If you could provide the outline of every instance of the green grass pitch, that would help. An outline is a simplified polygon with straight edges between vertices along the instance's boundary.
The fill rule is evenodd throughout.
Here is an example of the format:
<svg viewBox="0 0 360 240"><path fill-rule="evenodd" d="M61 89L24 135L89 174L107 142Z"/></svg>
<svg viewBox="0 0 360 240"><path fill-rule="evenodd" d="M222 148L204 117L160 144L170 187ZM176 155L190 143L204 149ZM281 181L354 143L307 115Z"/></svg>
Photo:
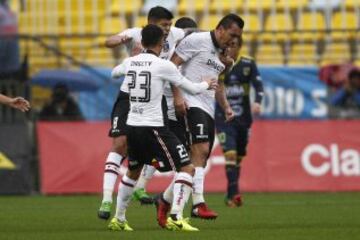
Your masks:
<svg viewBox="0 0 360 240"><path fill-rule="evenodd" d="M360 239L360 192L350 193L251 193L244 194L245 205L240 208L226 208L223 203L223 194L207 194L206 198L210 206L220 214L216 221L191 220L193 225L200 228L200 232L192 233L167 231L158 227L155 218L155 208L151 206L141 206L135 202L130 205L127 214L128 221L135 231L131 232L111 232L107 230L107 222L97 219L96 215L100 200L100 196L53 196L49 197L39 196L28 197L16 196L0 196L0 239L9 240L18 239L35 240L82 239L91 240L104 239L109 240L118 239L122 240L129 239L158 239L183 240L188 239L221 240L226 239L261 240L270 239L279 240L300 239L329 240L333 239L340 240ZM189 216L189 207L185 212L185 216Z"/></svg>

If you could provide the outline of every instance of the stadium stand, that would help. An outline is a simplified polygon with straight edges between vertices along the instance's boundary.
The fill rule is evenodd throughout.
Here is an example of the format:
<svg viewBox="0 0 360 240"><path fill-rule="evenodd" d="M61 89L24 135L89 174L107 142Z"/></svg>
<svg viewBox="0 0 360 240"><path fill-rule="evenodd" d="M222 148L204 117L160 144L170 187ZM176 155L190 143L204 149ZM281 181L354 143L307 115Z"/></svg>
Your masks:
<svg viewBox="0 0 360 240"><path fill-rule="evenodd" d="M190 15L193 15L194 12L198 12L197 13L205 11L207 9L211 2L210 0L197 1L189 0L179 0L178 12L185 15L188 13L190 13Z"/></svg>
<svg viewBox="0 0 360 240"><path fill-rule="evenodd" d="M336 63L340 64L345 61L342 59L346 59L350 60L351 59L350 48L348 43L344 43L340 42L341 43L334 42L330 42L325 45L325 49L323 54L321 58L321 65Z"/></svg>
<svg viewBox="0 0 360 240"><path fill-rule="evenodd" d="M319 9L311 8L308 0L299 0L295 1L285 0L207 0L201 1L177 0L177 7L173 14L177 16L193 16L203 30L213 29L223 14L230 12L236 12L244 18L245 22L244 37L246 52L256 57L259 64L286 64L290 65L313 64L320 64L331 61L359 61L357 47L360 37L359 30L360 0L344 0L338 7ZM44 67L49 68L71 66L64 58L58 59L57 52L61 52L79 60L91 64L102 64L99 66L112 66L114 62L111 51L100 47L108 35L120 32L127 27L142 26L146 23L146 13L142 13L143 0L61 0L57 1L45 0L24 1L23 5L18 1L11 1L11 8L17 13L19 22L19 33L33 37L21 42L22 56L27 55L31 65L30 74Z"/></svg>
<svg viewBox="0 0 360 240"><path fill-rule="evenodd" d="M319 60L319 55L317 51L316 45L311 43L301 43L297 44L294 44L291 48L290 54L289 56L289 60L288 64L291 65L317 65Z"/></svg>
<svg viewBox="0 0 360 240"><path fill-rule="evenodd" d="M298 19L297 21L296 30L293 35L294 40L295 39L301 39L305 41L312 41L316 40L323 39L325 34L324 31L326 28L326 26L324 17L321 13L317 12L305 12L300 14Z"/></svg>

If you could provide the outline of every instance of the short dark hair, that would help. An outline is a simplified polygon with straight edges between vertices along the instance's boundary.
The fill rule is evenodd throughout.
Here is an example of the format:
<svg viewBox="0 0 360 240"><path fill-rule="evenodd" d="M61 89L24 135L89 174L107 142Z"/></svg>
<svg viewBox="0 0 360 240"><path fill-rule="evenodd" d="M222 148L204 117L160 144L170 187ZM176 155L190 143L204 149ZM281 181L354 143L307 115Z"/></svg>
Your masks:
<svg viewBox="0 0 360 240"><path fill-rule="evenodd" d="M169 10L163 7L159 6L154 6L156 7L151 8L148 14L148 20L156 20L165 19L169 20L173 19L174 16L173 15Z"/></svg>
<svg viewBox="0 0 360 240"><path fill-rule="evenodd" d="M175 27L182 28L180 29L193 28L197 28L198 26L196 22L191 18L187 17L182 17L178 19L175 23Z"/></svg>
<svg viewBox="0 0 360 240"><path fill-rule="evenodd" d="M231 26L234 22L239 28L243 29L244 25L244 23L243 19L239 16L235 14L231 13L222 18L216 27L216 28L220 28L218 27L222 26L226 29L231 27Z"/></svg>
<svg viewBox="0 0 360 240"><path fill-rule="evenodd" d="M156 25L152 24L148 24L143 28L141 32L142 38L141 42L144 48L154 47L155 46L161 42L163 41L164 33L162 29Z"/></svg>

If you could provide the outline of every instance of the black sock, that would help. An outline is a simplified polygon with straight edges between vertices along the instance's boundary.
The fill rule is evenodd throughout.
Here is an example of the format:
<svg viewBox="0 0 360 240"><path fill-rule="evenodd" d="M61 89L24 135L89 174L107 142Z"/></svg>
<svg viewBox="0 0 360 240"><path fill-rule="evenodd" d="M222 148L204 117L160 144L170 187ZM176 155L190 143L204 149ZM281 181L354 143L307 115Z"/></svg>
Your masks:
<svg viewBox="0 0 360 240"><path fill-rule="evenodd" d="M227 190L227 198L230 199L235 195L238 193L238 187L239 171L239 167L237 166L231 165L227 165L226 168L226 174L228 183Z"/></svg>

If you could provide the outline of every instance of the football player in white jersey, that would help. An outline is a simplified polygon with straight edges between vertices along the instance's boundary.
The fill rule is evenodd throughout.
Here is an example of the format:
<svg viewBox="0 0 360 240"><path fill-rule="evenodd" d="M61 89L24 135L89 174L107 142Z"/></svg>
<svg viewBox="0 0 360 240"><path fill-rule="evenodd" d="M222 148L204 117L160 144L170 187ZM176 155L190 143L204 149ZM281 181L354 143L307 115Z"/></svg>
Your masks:
<svg viewBox="0 0 360 240"><path fill-rule="evenodd" d="M126 124L128 125L127 136L129 158L129 165L127 173L122 178L119 188L117 200L117 208L115 216L108 225L109 229L117 231L132 231L125 217L125 212L131 198L136 182L139 177L144 164L151 164L153 159L157 159L159 170L167 171L172 170L177 172L173 186L173 196L174 200L170 212L170 216L167 220L165 226L168 230L189 231L199 231L182 217L184 207L190 195L192 188L194 169L184 146L169 129L166 123L167 118L164 90L167 82L179 87L191 95L210 92L217 87L217 80L208 78L198 83L194 83L182 76L177 68L172 62L159 58L163 43L163 31L156 25L149 24L142 29L142 44L146 49L138 55L125 59L122 64L113 69L112 76L117 77L125 73L125 78L121 90L129 93L130 108Z"/></svg>
<svg viewBox="0 0 360 240"><path fill-rule="evenodd" d="M175 102L175 107L180 114L186 114L186 117L191 136L191 145L190 152L192 162L196 169L194 177L192 201L193 200L192 216L207 219L215 219L218 214L209 209L205 202L203 194L204 188L204 169L211 150L213 145L215 131L214 118L214 113L215 99L223 109L227 122L235 116L226 98L224 88L222 91L212 92L205 92L201 94L192 96L185 92L174 94ZM181 66L181 71L183 75L193 82L200 82L203 77L210 77L218 79L218 77L225 69L225 64L221 62L223 52L233 39L241 37L244 21L238 16L234 14L228 14L220 20L215 30L208 32L203 32L193 33L182 40L177 47L174 54L171 59L176 65ZM168 188L157 201L157 214L158 222L163 222L167 215L172 198L171 188Z"/></svg>
<svg viewBox="0 0 360 240"><path fill-rule="evenodd" d="M106 159L103 181L103 199L98 213L98 217L107 220L110 216L112 201L112 196L114 188L119 172L120 164L127 154L126 131L125 123L127 118L128 108L123 106L128 106L128 95L120 91L112 110L111 119L111 128L108 135L113 138L112 147ZM182 29L171 27L173 17L172 13L165 8L161 7L153 7L148 14L148 22L157 25L163 29L165 36L165 41L160 56L167 59L173 51L177 42L184 37L184 32ZM141 28L130 28L116 35L109 37L106 41L105 45L110 48L113 48L121 45L125 46L130 56L134 56L142 50L141 39ZM156 170L154 167L146 165L136 187L134 195L143 204L151 204L153 201L151 197L147 195L144 189L147 182L152 176ZM171 96L168 101L169 113L176 121L175 112L172 102L172 94L170 88L167 88L166 96Z"/></svg>

